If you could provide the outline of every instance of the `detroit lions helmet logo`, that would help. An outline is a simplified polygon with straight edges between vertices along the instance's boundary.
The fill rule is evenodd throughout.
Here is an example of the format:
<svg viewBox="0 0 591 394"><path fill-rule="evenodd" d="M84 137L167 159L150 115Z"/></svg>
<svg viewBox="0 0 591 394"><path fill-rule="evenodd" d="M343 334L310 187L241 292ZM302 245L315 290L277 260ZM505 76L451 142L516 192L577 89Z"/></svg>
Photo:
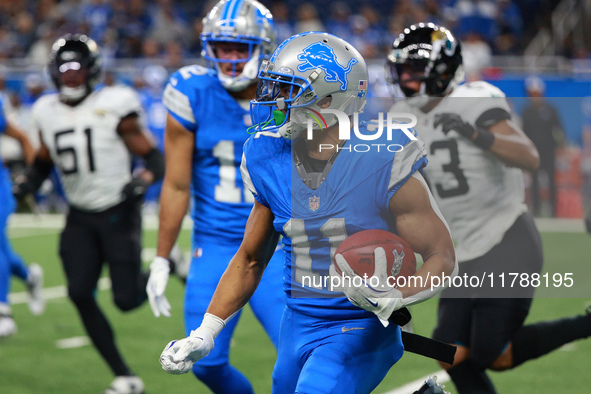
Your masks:
<svg viewBox="0 0 591 394"><path fill-rule="evenodd" d="M351 73L352 66L359 62L355 58L351 58L348 63L346 68L339 64L334 50L329 46L324 43L319 41L310 45L303 49L302 53L298 55L298 60L304 61L298 65L298 71L302 72L313 69L320 68L325 72L325 82L341 82L340 91L346 91L348 85L347 74Z"/></svg>

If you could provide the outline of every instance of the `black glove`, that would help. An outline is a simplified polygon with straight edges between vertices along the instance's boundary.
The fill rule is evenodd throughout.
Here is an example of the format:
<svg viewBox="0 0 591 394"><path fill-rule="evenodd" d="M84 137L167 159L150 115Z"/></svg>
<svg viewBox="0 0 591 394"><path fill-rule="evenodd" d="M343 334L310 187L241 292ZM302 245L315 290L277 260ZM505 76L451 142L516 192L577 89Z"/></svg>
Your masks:
<svg viewBox="0 0 591 394"><path fill-rule="evenodd" d="M442 128L442 132L446 135L452 130L455 130L456 132L470 140L472 140L475 132L475 127L468 123L463 121L461 117L457 114L451 113L442 113L436 115L434 121L434 128L437 128L440 124Z"/></svg>
<svg viewBox="0 0 591 394"><path fill-rule="evenodd" d="M25 180L18 182L14 183L12 187L12 193L15 199L18 201L22 200L27 194L32 193L36 190L34 188L29 181L25 179Z"/></svg>
<svg viewBox="0 0 591 394"><path fill-rule="evenodd" d="M129 183L125 185L122 191L123 196L125 201L134 203L138 203L142 201L144 197L149 186L148 182L139 177L137 178L133 178Z"/></svg>
<svg viewBox="0 0 591 394"><path fill-rule="evenodd" d="M434 121L434 129L441 125L443 134L447 135L451 130L455 130L455 131L469 140L477 146L484 150L489 150L493 144L495 139L494 134L489 131L484 127L479 127L477 132L475 127L468 123L463 121L459 115L454 113L442 113L436 115Z"/></svg>

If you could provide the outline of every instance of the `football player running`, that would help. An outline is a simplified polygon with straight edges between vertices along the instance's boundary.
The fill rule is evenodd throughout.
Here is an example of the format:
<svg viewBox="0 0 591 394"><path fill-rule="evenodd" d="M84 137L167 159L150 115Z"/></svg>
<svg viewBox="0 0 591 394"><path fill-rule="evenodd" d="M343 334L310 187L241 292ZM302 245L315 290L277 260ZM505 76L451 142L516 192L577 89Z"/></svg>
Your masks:
<svg viewBox="0 0 591 394"><path fill-rule="evenodd" d="M15 253L11 246L7 231L8 218L13 212L16 206L11 190L12 186L9 172L3 163L0 156L0 338L12 335L17 332L17 326L12 316L10 304L8 298L11 276L15 275L25 282L29 295L29 307L34 316L44 312L45 302L42 296L43 276L43 271L40 265L33 263L27 266L19 255ZM35 152L26 134L6 119L3 100L0 99L0 132L15 139L20 143L26 162L30 164L33 160Z"/></svg>
<svg viewBox="0 0 591 394"><path fill-rule="evenodd" d="M399 326L387 322L393 311L433 296L440 288L410 287L374 289L368 286L353 287L341 282L351 302L331 284L331 265L337 245L350 234L367 229L392 229L396 226L399 234L426 260L417 275L423 278L429 275L453 275L456 264L450 234L431 198L420 172L426 161L422 143L398 130L393 134L391 143L404 146L398 153L382 150L376 155L351 151L352 144L361 141L357 136L340 141L336 110L348 120L355 112L362 111L366 100L367 68L364 60L355 48L340 38L326 33L310 32L293 36L282 43L261 67L256 100L251 102L251 112L257 133L246 142L241 167L243 180L256 199L248 220L243 241L222 277L201 324L187 338L168 343L159 360L167 372L176 374L188 372L194 363L215 350L214 343L237 311L249 300L264 274L276 262L268 261L281 234L284 247L284 286L287 304L284 310L279 341L278 357L273 374L273 393L369 393L376 387L403 352ZM309 120L321 113L323 118L322 127L315 126L313 138L307 139L305 131ZM335 257L342 272L354 276L343 257ZM319 143L332 145L332 149L318 150ZM365 311L352 303L365 306ZM375 254L384 253L379 247Z"/></svg>
<svg viewBox="0 0 591 394"><path fill-rule="evenodd" d="M228 262L238 249L244 235L245 226L254 201L252 194L244 187L239 168L243 152L243 146L248 137L247 128L251 125L249 113L250 100L255 98L258 70L262 60L268 58L274 47L275 32L271 13L255 0L224 0L217 3L205 18L201 38L203 45L203 57L210 62L210 69L195 65L182 68L172 75L164 93L163 101L168 111L165 133L165 153L167 169L161 192L157 256L151 265L151 273L147 289L154 315L170 316L170 306L164 294L169 274L168 256L179 232L183 218L192 199L192 219L194 224L192 240L192 260L185 287L184 316L187 335L201 324L212 296ZM248 393L253 391L251 384L241 372L229 364L230 341L238 320L238 316L231 320L217 340L217 345L210 355L193 366L193 373L215 393ZM252 310L273 343L277 347L281 317L285 303L282 286L282 251L278 250L250 301Z"/></svg>
<svg viewBox="0 0 591 394"><path fill-rule="evenodd" d="M69 207L66 223L60 239L60 254L68 284L68 295L78 311L89 337L116 377L106 393L141 393L145 389L142 380L133 373L117 349L110 324L97 303L95 291L104 261L108 262L114 302L121 311L129 311L139 306L147 297L145 289L148 277L147 272L141 272L141 223L140 204L147 186L164 175L164 159L140 124L141 104L133 89L123 86L94 88L102 72L98 45L87 36L75 34L61 37L53 44L48 69L58 93L41 97L32 108L33 121L40 133L41 146L24 181L15 186L15 194L19 197L38 188L55 164L65 189ZM133 177L131 171L132 154L141 157L145 160L145 170Z"/></svg>
<svg viewBox="0 0 591 394"><path fill-rule="evenodd" d="M495 275L510 272L531 274L540 272L543 258L540 235L525 204L522 169L535 170L539 164L539 156L534 145L511 120L511 110L502 91L483 81L461 84L463 77L461 43L445 28L429 23L407 27L396 39L387 58L387 69L397 97L405 99L394 105L390 112L408 112L416 114L418 137L426 143L429 161L425 174L437 203L450 226L460 267L459 276L481 277L483 273ZM585 315L572 318L522 326L532 303L533 287L520 288L512 293L486 285L481 288L448 288L442 292L439 304L438 321L433 337L458 346L454 364L443 364L460 393L494 393L495 389L485 372L486 368L503 370L515 367L530 359L538 357L568 342L591 335L591 316Z"/></svg>

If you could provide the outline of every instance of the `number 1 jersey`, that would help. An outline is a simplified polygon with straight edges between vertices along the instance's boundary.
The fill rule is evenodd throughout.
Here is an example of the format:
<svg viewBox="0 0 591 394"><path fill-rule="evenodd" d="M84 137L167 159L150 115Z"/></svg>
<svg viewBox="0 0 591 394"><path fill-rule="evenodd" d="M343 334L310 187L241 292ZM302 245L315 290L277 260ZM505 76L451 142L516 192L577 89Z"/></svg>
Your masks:
<svg viewBox="0 0 591 394"><path fill-rule="evenodd" d="M484 123L494 124L498 120L506 119L511 111L503 92L486 82L471 82L458 87L432 110L426 114L404 101L398 103L389 111L398 113L411 112L419 118L416 127L419 138L425 142L429 159L429 165L425 170L425 174L438 205L451 230L452 237L456 245L456 256L460 262L469 260L482 256L503 239L504 234L521 214L525 212L523 175L520 169L508 167L491 153L483 150L455 131L451 131L446 135L438 128L433 127L436 116L442 113L456 113L465 121L472 125Z"/></svg>
<svg viewBox="0 0 591 394"><path fill-rule="evenodd" d="M131 179L131 156L123 140L117 132L117 127L122 119L132 114L142 115L141 104L135 92L131 88L124 86L112 86L95 90L79 104L73 107L60 102L58 94L44 95L33 104L32 113L33 123L39 131L41 139L50 152L51 157L59 172L69 204L76 208L88 211L102 211L123 202L122 189Z"/></svg>
<svg viewBox="0 0 591 394"><path fill-rule="evenodd" d="M213 242L219 244L240 245L244 234L244 229L254 201L249 191L244 189L239 167L242 155L243 144L248 138L247 127L251 124L249 111L241 106L223 87L212 70L196 65L182 68L172 75L163 95L163 101L171 116L175 119L186 129L195 134L195 144L193 156L192 179L191 185L193 198L192 217L194 223L193 232L194 241L198 243Z"/></svg>

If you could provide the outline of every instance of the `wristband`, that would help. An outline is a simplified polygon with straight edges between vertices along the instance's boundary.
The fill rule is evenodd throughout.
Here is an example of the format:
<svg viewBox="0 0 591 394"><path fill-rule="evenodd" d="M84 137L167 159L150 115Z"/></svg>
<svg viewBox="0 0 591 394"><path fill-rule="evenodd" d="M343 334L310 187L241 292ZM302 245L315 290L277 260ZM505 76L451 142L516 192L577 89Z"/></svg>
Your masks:
<svg viewBox="0 0 591 394"><path fill-rule="evenodd" d="M495 139L494 134L483 128L479 127L477 131L476 137L471 141L479 147L484 150L489 150L493 144Z"/></svg>
<svg viewBox="0 0 591 394"><path fill-rule="evenodd" d="M214 340L225 326L225 322L219 317L209 313L206 313L201 324L199 328L209 333ZM192 331L190 336L192 336L195 331Z"/></svg>

